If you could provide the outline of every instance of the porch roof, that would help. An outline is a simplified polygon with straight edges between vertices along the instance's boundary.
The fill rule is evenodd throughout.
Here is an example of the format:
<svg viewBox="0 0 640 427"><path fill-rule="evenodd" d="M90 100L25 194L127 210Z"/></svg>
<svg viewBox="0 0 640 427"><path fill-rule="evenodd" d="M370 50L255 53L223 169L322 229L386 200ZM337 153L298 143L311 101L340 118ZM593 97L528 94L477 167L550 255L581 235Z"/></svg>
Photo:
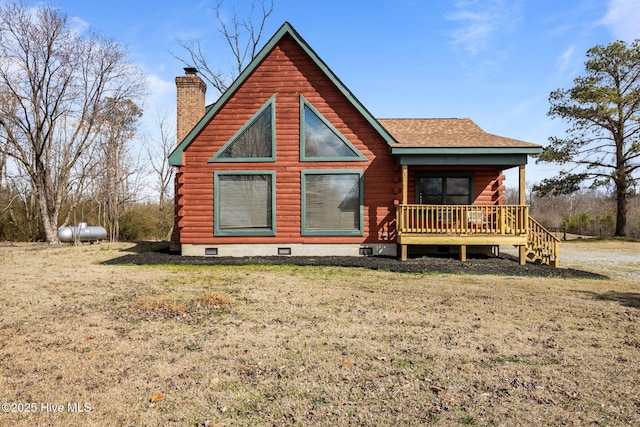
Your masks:
<svg viewBox="0 0 640 427"><path fill-rule="evenodd" d="M396 155L400 164L445 165L498 165L507 167L526 164L528 155L533 155L541 153L542 149L540 145L487 133L469 118L422 118L420 119L378 119L379 123L390 133L397 142L390 144L391 154Z"/></svg>

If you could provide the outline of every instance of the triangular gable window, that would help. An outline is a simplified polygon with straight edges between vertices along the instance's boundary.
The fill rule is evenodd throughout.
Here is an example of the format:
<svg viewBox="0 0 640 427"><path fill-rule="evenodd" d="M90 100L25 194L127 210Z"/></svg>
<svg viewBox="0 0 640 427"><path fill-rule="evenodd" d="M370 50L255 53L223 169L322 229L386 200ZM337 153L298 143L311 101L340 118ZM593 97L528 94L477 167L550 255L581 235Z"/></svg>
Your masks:
<svg viewBox="0 0 640 427"><path fill-rule="evenodd" d="M301 96L301 161L367 161L366 157L359 152L340 132L309 103Z"/></svg>
<svg viewBox="0 0 640 427"><path fill-rule="evenodd" d="M236 162L275 161L275 137L274 139L275 119L274 109L275 101L275 94L263 105L229 141L210 159L210 162Z"/></svg>

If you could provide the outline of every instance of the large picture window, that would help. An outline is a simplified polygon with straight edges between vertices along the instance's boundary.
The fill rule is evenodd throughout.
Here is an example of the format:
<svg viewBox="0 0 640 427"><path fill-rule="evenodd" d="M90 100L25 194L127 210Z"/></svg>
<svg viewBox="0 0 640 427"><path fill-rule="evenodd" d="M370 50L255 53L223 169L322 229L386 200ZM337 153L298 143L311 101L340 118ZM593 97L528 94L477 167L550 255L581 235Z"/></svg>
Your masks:
<svg viewBox="0 0 640 427"><path fill-rule="evenodd" d="M422 204L445 205L468 205L472 203L472 180L470 176L452 176L443 175L439 176L420 176L416 181L416 189L417 203Z"/></svg>
<svg viewBox="0 0 640 427"><path fill-rule="evenodd" d="M302 174L302 196L303 216L302 220L303 234L308 235L362 235L363 209L362 172L357 171L307 171Z"/></svg>
<svg viewBox="0 0 640 427"><path fill-rule="evenodd" d="M275 235L275 203L274 186L275 176L273 172L216 172L214 177L215 193L214 207L215 223L215 234L220 235Z"/></svg>

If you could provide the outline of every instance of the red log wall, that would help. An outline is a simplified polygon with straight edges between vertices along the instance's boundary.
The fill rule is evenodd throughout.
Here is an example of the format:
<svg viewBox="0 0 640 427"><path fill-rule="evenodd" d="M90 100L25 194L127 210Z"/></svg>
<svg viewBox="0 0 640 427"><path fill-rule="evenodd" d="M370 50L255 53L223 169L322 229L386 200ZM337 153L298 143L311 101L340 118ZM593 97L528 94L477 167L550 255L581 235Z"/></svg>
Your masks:
<svg viewBox="0 0 640 427"><path fill-rule="evenodd" d="M395 242L394 226L395 216L394 201L399 199L397 177L400 173L389 153L387 143L307 55L294 40L286 36L264 59L183 153L183 165L180 169L178 191L178 220L181 244L268 243L336 243ZM347 236L301 236L301 171L310 169L351 169L364 171L364 236ZM235 171L240 170L274 170L276 174L276 237L245 236L241 237L214 236L214 171ZM236 163L208 163L209 159L242 127L263 104L275 93L276 162ZM300 162L300 94L304 97L367 158L367 162Z"/></svg>

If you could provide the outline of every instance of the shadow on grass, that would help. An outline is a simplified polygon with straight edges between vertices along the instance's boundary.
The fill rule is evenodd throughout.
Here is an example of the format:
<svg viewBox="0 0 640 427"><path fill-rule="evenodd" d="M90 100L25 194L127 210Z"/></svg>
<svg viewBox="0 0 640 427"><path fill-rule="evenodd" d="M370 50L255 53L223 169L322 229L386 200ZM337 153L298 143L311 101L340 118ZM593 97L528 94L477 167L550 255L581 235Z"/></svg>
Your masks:
<svg viewBox="0 0 640 427"><path fill-rule="evenodd" d="M147 253L165 253L170 254L169 247L169 242L165 241L134 241L129 243L135 243L135 246L124 249L123 248L120 252L134 253L138 254Z"/></svg>
<svg viewBox="0 0 640 427"><path fill-rule="evenodd" d="M104 263L111 265L123 264L146 265L224 265L228 266L253 265L282 265L344 267L353 267L394 272L413 273L483 274L491 274L513 276L552 277L602 279L610 279L606 276L581 270L559 268L543 265L528 264L521 266L515 257L508 255L493 257L468 258L465 262L449 257L428 257L412 258L404 262L395 257L367 256L299 256L227 257L183 256L170 252L168 242L149 242L139 241L134 247L124 250L127 254Z"/></svg>
<svg viewBox="0 0 640 427"><path fill-rule="evenodd" d="M599 293L590 291L574 291L580 293L587 295L596 300L616 302L623 306L633 308L640 309L640 293L634 292L626 292L608 291L603 293Z"/></svg>

